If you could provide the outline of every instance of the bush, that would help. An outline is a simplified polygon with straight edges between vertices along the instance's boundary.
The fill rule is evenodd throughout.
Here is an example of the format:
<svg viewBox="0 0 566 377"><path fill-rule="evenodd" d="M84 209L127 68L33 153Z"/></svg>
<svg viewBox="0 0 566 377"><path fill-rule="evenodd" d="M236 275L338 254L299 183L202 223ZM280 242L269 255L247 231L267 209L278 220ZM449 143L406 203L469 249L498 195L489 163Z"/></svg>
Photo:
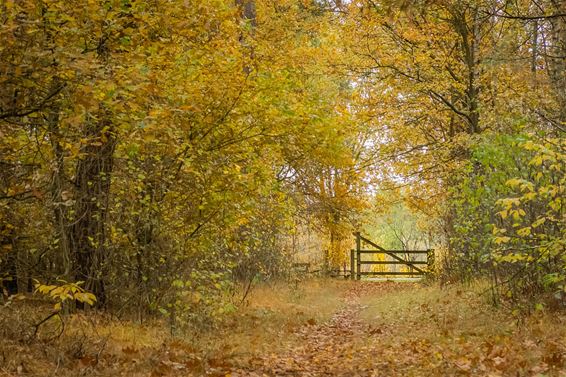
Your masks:
<svg viewBox="0 0 566 377"><path fill-rule="evenodd" d="M489 276L498 298L503 298L526 310L541 306L543 302L552 307L564 306L565 294L566 262L564 224L565 157L565 140L525 135L498 135L492 139L486 134L472 149L472 158L462 171L451 190L449 203L452 226L450 242L451 256L454 265L451 271L464 281L480 276Z"/></svg>

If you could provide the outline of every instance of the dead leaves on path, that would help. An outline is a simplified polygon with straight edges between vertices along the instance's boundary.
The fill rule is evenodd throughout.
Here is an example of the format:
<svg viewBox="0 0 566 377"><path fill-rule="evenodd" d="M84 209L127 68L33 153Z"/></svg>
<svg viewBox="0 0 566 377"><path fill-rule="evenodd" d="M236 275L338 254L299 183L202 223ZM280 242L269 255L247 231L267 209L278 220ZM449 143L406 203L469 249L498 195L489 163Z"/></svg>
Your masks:
<svg viewBox="0 0 566 377"><path fill-rule="evenodd" d="M563 328L549 328L549 322L531 322L522 326L504 324L504 318L491 318L493 313L474 306L473 302L455 303L467 299L462 293L450 298L445 291L435 291L438 297L422 299L425 288L406 284L357 282L344 289L343 306L326 322L319 317L311 318L314 312L304 312L294 308L290 316L295 316L294 326L284 321L273 331L257 340L254 336L262 332L258 324L269 320L270 316L259 316L248 323L249 330L246 338L237 335L242 347L233 348L233 344L220 345L208 353L192 347L190 341L170 340L143 347L119 346L115 343L108 343L107 347L82 346L79 353L73 351L73 357L69 356L69 375L126 376L130 377L245 376L306 376L516 376L566 376L566 346ZM498 325L507 326L504 330L490 332L485 330ZM405 292L414 292L409 301L400 299ZM491 325L483 328L475 326L483 321L491 321Z"/></svg>
<svg viewBox="0 0 566 377"><path fill-rule="evenodd" d="M232 371L231 376L261 376L266 375L289 376L331 376L352 375L357 367L351 362L354 357L355 344L357 336L365 330L364 325L358 320L351 320L356 317L356 307L349 307L337 312L329 322L318 325L312 322L297 331L300 342L298 346L283 354L272 354L253 360L249 368Z"/></svg>
<svg viewBox="0 0 566 377"><path fill-rule="evenodd" d="M428 302L412 309L412 313L398 322L366 324L360 320L358 315L362 307L359 303L359 298L368 294L378 295L398 289L399 285L362 283L351 290L345 297L345 308L335 314L329 322L317 325L309 324L299 329L296 334L300 340L299 345L280 354L269 354L254 358L247 366L230 370L230 376L529 376L533 375L566 376L566 347L563 339L534 340L527 338L518 343L512 335L482 337L479 333L462 334L456 331L459 323L457 314L440 312ZM422 334L424 328L439 329L438 333L431 338Z"/></svg>
<svg viewBox="0 0 566 377"><path fill-rule="evenodd" d="M366 344L368 338L375 336L382 336L386 331L380 327L368 326L357 317L361 307L355 300L362 295L390 289L394 286L390 284L375 285L377 284L359 283L345 295L345 307L334 315L329 322L317 325L311 322L297 331L296 336L300 339L299 345L283 354L272 354L257 358L246 368L231 371L231 376L357 376L367 376L378 375L379 369L375 369L376 351Z"/></svg>
<svg viewBox="0 0 566 377"><path fill-rule="evenodd" d="M413 291L420 295L420 286L409 284L356 282L343 294L344 306L326 322L319 322L314 318L304 317L303 325L298 328L282 328L274 334L268 351L262 353L236 354L229 350L207 355L178 340L163 345L161 349L122 349L117 358L99 362L120 364L120 375L152 377L179 376L229 376L233 377L294 376L369 376L566 376L566 344L559 331L555 336L548 327L529 325L529 332L515 325L512 331L504 331L493 334L469 325L469 318L451 306L454 301L467 299L461 292L454 297L445 297L443 292L440 299L417 302L408 306L393 307L389 300L396 300L402 292ZM383 296L382 307L373 320L362 320L360 314L370 308L362 304L368 296L377 301ZM464 308L473 315L480 314L480 310L471 303ZM485 318L489 320L489 313L482 313ZM492 319L493 324L498 324L499 319Z"/></svg>

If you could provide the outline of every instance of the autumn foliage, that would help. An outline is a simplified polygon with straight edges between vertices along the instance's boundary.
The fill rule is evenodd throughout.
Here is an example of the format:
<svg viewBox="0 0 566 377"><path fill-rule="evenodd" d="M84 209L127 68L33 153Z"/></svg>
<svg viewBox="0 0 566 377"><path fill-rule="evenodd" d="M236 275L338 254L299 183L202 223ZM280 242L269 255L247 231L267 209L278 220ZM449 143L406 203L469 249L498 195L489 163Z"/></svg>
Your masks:
<svg viewBox="0 0 566 377"><path fill-rule="evenodd" d="M172 335L211 330L249 304L250 292L261 283L284 282L295 289L306 278L292 269L296 261L313 264L308 277L347 270L353 231L364 231L386 247L435 249L437 263L428 278L443 285L484 283L492 305L502 305L516 316L566 309L566 247L564 198L566 194L566 0L491 0L401 1L243 0L147 1L125 0L0 0L0 286L3 308L35 307L44 315L28 327L25 340L33 339L56 317L62 334L69 316L94 310L140 322L162 320ZM464 369L483 362L463 360Z"/></svg>

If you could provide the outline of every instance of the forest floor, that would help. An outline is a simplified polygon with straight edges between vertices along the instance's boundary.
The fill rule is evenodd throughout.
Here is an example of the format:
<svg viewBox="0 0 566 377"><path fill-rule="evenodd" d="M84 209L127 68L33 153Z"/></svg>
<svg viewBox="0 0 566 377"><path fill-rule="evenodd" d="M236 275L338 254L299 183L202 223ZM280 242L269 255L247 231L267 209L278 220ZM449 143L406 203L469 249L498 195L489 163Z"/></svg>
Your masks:
<svg viewBox="0 0 566 377"><path fill-rule="evenodd" d="M443 288L415 283L363 282L315 280L297 284L257 287L248 305L214 328L193 336L171 337L165 323L160 322L139 324L91 315L67 320L65 334L54 340L23 341L15 336L17 325L0 333L0 376L343 376L566 376L566 317L553 313L538 312L527 317L515 317L508 308L495 308L490 304L481 286L452 286Z"/></svg>

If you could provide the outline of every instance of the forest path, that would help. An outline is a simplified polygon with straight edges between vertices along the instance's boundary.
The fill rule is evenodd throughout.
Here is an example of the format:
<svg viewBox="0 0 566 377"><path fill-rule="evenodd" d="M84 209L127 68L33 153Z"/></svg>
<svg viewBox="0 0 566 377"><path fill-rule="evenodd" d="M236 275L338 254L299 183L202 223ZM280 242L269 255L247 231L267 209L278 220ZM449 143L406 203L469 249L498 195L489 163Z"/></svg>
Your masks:
<svg viewBox="0 0 566 377"><path fill-rule="evenodd" d="M280 353L267 354L252 359L249 366L241 369L232 370L229 375L234 377L239 376L375 376L380 375L379 369L376 363L377 350L367 346L367 338L381 335L381 330L369 326L360 319L359 314L364 307L360 303L360 296L371 291L376 293L383 289L388 284L359 284L351 287L343 296L343 307L339 310L326 322L319 324L312 322L298 329L295 334L299 340L296 345Z"/></svg>
<svg viewBox="0 0 566 377"><path fill-rule="evenodd" d="M479 288L474 291L458 286L443 289L414 283L374 282L363 281L345 285L341 294L342 304L326 321L318 324L313 321L297 328L294 333L287 335L295 340L287 343L284 335L272 339L273 350L257 354L243 363L234 362L224 371L208 370L208 375L237 377L280 376L336 376L341 377L404 376L566 376L566 318L540 314L525 318L520 325L510 312L497 309L487 303ZM283 348L274 346L284 344Z"/></svg>
<svg viewBox="0 0 566 377"><path fill-rule="evenodd" d="M68 318L68 331L47 347L45 342L24 343L0 337L0 363L4 359L4 367L0 364L0 377L26 376L99 377L167 377L212 376L216 377L313 376L363 377L380 376L531 376L566 377L566 317L556 312L538 312L528 316L518 317L505 308L496 308L487 301L484 282L474 286L453 285L444 287L414 283L325 280L306 281L300 286L287 287L280 285L258 287L253 302L230 317L219 328L200 334L201 338L189 337L171 337L162 323L139 324L97 316Z"/></svg>

